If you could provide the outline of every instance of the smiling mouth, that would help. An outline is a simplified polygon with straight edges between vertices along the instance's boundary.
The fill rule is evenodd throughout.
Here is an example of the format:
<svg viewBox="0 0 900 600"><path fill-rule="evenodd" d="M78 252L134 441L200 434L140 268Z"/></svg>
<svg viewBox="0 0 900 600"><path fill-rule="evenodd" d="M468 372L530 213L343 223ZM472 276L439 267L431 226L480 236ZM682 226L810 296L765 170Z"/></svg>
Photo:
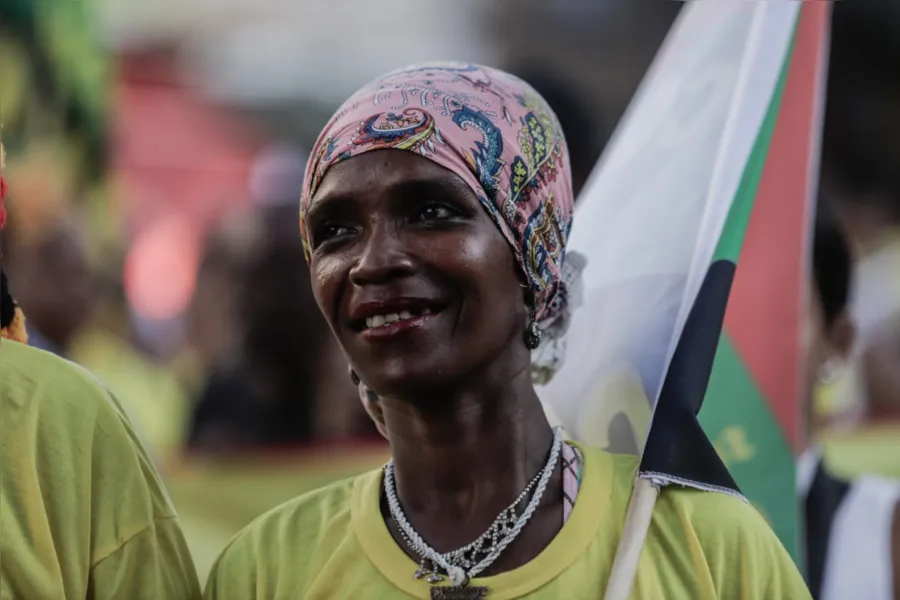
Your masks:
<svg viewBox="0 0 900 600"><path fill-rule="evenodd" d="M396 323L413 320L425 316L433 314L431 307L425 307L419 310L405 310L397 312L371 316L366 318L364 329L369 330L384 328Z"/></svg>

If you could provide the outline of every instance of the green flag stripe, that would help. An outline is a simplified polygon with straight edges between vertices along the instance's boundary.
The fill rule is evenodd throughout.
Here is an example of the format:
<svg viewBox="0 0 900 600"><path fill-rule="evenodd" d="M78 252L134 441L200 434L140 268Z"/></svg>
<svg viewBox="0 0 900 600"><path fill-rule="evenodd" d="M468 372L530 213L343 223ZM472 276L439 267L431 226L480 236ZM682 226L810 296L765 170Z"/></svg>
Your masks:
<svg viewBox="0 0 900 600"><path fill-rule="evenodd" d="M717 449L736 482L748 499L767 519L775 532L795 561L800 559L800 537L796 497L784 491L794 489L795 479L793 453L775 415L738 353L734 342L724 330L718 348L704 403L699 418L704 430ZM778 117L796 41L796 26L764 119L750 155L712 260L729 260L737 264L762 176Z"/></svg>
<svg viewBox="0 0 900 600"><path fill-rule="evenodd" d="M797 517L798 506L794 492L795 481L793 452L767 402L737 352L736 347L729 335L723 333L718 347L705 401L699 416L700 423L747 499L764 515L795 561L799 559L799 525Z"/></svg>
<svg viewBox="0 0 900 600"><path fill-rule="evenodd" d="M764 119L745 168L713 257L711 263L720 260L729 260L736 263L739 256L756 195L762 176L770 144L775 128L790 65L796 38L796 26Z"/></svg>

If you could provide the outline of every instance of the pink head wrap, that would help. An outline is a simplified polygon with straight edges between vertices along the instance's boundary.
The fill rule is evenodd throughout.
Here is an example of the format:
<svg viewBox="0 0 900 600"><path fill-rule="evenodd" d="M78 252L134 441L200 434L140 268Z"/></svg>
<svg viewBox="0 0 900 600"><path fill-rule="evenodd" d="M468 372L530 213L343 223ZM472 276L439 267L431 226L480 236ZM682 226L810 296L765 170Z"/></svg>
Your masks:
<svg viewBox="0 0 900 600"><path fill-rule="evenodd" d="M555 319L565 311L568 293L563 278L565 247L571 226L574 202L568 152L558 120L544 100L525 82L509 74L483 66L452 63L414 65L391 73L365 86L344 103L327 124L313 147L307 167L301 202L301 234L309 257L305 214L321 180L332 165L354 156L379 149L397 149L415 152L457 174L470 186L509 244L534 295L535 318L544 323Z"/></svg>

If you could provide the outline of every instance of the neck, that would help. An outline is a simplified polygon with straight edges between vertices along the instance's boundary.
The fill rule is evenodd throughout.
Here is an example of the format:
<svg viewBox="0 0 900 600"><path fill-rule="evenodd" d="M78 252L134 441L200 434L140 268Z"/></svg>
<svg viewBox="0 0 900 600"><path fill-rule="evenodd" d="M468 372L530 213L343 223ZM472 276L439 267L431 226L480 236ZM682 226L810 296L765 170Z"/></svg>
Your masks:
<svg viewBox="0 0 900 600"><path fill-rule="evenodd" d="M395 466L397 490L405 510L414 515L441 515L442 520L462 519L489 523L518 496L532 478L545 466L553 434L532 384L529 371L525 369L511 380L499 385L473 384L444 397L432 395L425 401L414 402L392 398L381 399Z"/></svg>

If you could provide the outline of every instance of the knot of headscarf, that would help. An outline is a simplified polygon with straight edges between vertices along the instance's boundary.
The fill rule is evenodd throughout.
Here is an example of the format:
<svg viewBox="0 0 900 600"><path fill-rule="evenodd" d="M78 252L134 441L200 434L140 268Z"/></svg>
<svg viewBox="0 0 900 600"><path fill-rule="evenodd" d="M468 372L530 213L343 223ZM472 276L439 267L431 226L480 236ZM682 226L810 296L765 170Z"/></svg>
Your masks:
<svg viewBox="0 0 900 600"><path fill-rule="evenodd" d="M414 152L455 173L467 183L511 247L516 260L532 293L534 316L545 332L545 346L555 346L568 322L571 282L576 281L583 261L566 261L566 244L571 227L574 204L568 152L559 122L547 103L524 81L504 72L483 66L457 63L415 64L376 79L349 98L328 122L314 145L308 162L301 200L301 233L308 258L310 254L304 215L323 177L334 164L360 154L381 149L396 149ZM551 363L560 362L559 353L545 348L536 353ZM546 364L552 371L556 364Z"/></svg>

